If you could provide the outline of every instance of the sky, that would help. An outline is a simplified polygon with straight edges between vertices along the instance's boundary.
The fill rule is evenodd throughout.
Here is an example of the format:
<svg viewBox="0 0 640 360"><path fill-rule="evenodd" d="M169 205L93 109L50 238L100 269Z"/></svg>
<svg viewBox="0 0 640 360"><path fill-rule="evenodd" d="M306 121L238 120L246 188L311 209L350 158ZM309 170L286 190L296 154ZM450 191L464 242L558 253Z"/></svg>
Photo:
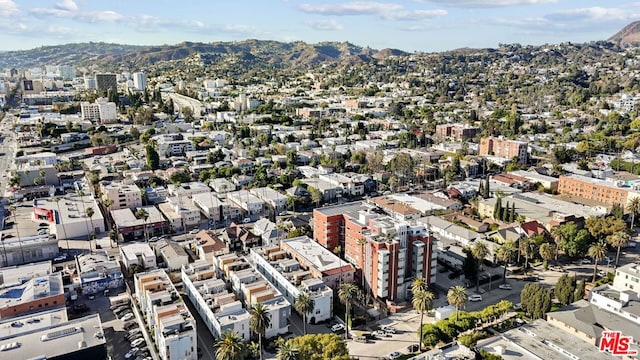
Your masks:
<svg viewBox="0 0 640 360"><path fill-rule="evenodd" d="M519 43L525 45L534 45L605 40L629 23L640 19L640 2L613 0L450 0L341 1L331 0L116 0L0 0L0 50L14 50L29 49L41 46L94 41L138 45L174 44L185 41L204 42L258 39L290 42L300 40L312 43L324 41L347 41L357 45L375 48L395 48L407 51L435 52L465 47L497 47L501 43Z"/></svg>

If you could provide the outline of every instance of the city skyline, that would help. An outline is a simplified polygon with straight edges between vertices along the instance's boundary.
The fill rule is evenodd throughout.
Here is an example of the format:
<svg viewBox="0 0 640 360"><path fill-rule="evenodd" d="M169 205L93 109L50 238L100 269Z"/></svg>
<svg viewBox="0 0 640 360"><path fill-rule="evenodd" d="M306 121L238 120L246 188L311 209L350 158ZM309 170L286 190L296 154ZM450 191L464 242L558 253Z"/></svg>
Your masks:
<svg viewBox="0 0 640 360"><path fill-rule="evenodd" d="M640 2L611 0L604 6L598 6L603 2L568 0L486 0L324 1L305 0L301 1L288 0L225 2L176 3L163 0L127 2L123 1L95 2L84 0L70 0L29 2L22 0L0 0L0 50L22 50L48 45L93 41L137 45L152 45L173 44L185 41L206 42L252 39L271 40L288 42L300 40L311 43L326 41L346 41L362 46L429 52L449 50L465 47L477 48L496 47L501 43L519 43L525 45L534 45L605 40L631 22L640 19Z"/></svg>

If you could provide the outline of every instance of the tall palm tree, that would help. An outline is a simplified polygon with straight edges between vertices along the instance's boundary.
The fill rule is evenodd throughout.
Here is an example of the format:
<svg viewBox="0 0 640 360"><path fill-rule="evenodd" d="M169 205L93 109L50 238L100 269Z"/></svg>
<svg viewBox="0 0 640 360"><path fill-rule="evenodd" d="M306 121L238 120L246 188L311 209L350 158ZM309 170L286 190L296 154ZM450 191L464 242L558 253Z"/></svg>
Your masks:
<svg viewBox="0 0 640 360"><path fill-rule="evenodd" d="M411 290L412 288L412 293L415 294L420 291L428 291L428 285L425 279L426 278L419 276L421 277L417 277L413 280Z"/></svg>
<svg viewBox="0 0 640 360"><path fill-rule="evenodd" d="M599 242L590 246L588 250L588 256L594 260L594 264L593 283L596 279L598 262L604 258L607 253L606 246L603 242Z"/></svg>
<svg viewBox="0 0 640 360"><path fill-rule="evenodd" d="M543 258L545 265L545 270L547 265L549 260L550 260L554 257L555 251L555 244L548 243L544 243L540 246L539 251L539 255Z"/></svg>
<svg viewBox="0 0 640 360"><path fill-rule="evenodd" d="M259 340L260 356L260 360L264 359L263 358L263 352L262 339L265 333L266 329L270 327L271 321L268 311L267 307L261 303L257 303L251 307L250 314L250 322L249 324L252 331L258 335Z"/></svg>
<svg viewBox="0 0 640 360"><path fill-rule="evenodd" d="M458 320L458 316L459 308L465 305L468 300L468 296L465 289L461 285L457 285L450 288L447 294L447 299L450 304L455 306L456 310L456 321Z"/></svg>
<svg viewBox="0 0 640 360"><path fill-rule="evenodd" d="M485 258L489 253L487 246L483 241L477 241L471 249L471 252L476 261L476 292L480 291L479 290L480 271L482 267L483 262Z"/></svg>
<svg viewBox="0 0 640 360"><path fill-rule="evenodd" d="M60 224L62 225L62 229L64 234L64 238L66 242L67 248L67 256L70 252L70 248L67 235L65 226L63 221L62 218L60 210L59 202L61 198L55 195L52 199L53 202L55 202L57 207L58 213L60 217Z"/></svg>
<svg viewBox="0 0 640 360"><path fill-rule="evenodd" d="M147 224L147 219L149 218L149 214L146 210L142 208L138 208L136 212L136 217L143 219L144 223L144 236L148 241Z"/></svg>
<svg viewBox="0 0 640 360"><path fill-rule="evenodd" d="M283 341L278 348L277 355L277 360L298 360L299 358L299 351L295 347L290 341Z"/></svg>
<svg viewBox="0 0 640 360"><path fill-rule="evenodd" d="M628 204L626 208L627 211L631 213L632 219L631 217L630 229L632 230L635 224L635 220L636 216L640 213L640 197L636 196L636 197L632 198Z"/></svg>
<svg viewBox="0 0 640 360"><path fill-rule="evenodd" d="M354 285L349 283L341 284L338 291L338 296L341 302L346 305L345 316L345 324L346 322L345 331L345 339L348 339L349 335L349 327L350 309L353 302L360 297L358 288Z"/></svg>
<svg viewBox="0 0 640 360"><path fill-rule="evenodd" d="M246 357L245 352L245 348L241 338L234 331L228 331L223 333L221 338L216 342L218 348L216 351L216 360L244 360Z"/></svg>
<svg viewBox="0 0 640 360"><path fill-rule="evenodd" d="M551 229L550 233L553 240L556 246L555 249L555 260L557 263L558 259L558 253L561 246L561 244L564 239L563 227L561 226L555 226Z"/></svg>
<svg viewBox="0 0 640 360"><path fill-rule="evenodd" d="M630 235L626 232L622 231L619 231L607 237L607 242L612 246L617 248L616 252L615 265L616 269L618 267L619 255L620 255L621 247L624 247L628 245L630 239ZM640 198L637 197L633 200Z"/></svg>
<svg viewBox="0 0 640 360"><path fill-rule="evenodd" d="M509 261L511 261L513 254L515 251L515 242L512 240L508 240L496 250L496 256L498 260L504 262L503 273L503 283L506 283L507 268Z"/></svg>
<svg viewBox="0 0 640 360"><path fill-rule="evenodd" d="M24 250L23 252L22 241L19 232L18 228L18 224L16 218L16 206L12 204L9 207L9 211L12 213L14 222L14 226L16 230L16 234L17 236L20 249L21 257L23 265L25 263Z"/></svg>
<svg viewBox="0 0 640 360"><path fill-rule="evenodd" d="M309 293L305 292L301 292L295 300L294 309L302 315L303 319L303 325L304 335L306 335L307 315L313 311L315 304L314 300L310 297Z"/></svg>
<svg viewBox="0 0 640 360"><path fill-rule="evenodd" d="M520 238L519 247L519 251L524 255L525 259L525 264L524 269L525 273L527 272L529 264L529 260L531 253L530 249L531 245L532 242L530 238L526 237L522 237Z"/></svg>
<svg viewBox="0 0 640 360"><path fill-rule="evenodd" d="M95 238L95 228L92 219L92 217L95 213L94 209L91 207L87 207L85 210L85 214L89 217L91 225L91 230L89 235L90 237L90 241L92 240L91 237Z"/></svg>
<svg viewBox="0 0 640 360"><path fill-rule="evenodd" d="M423 324L424 314L429 311L432 307L434 298L434 294L428 291L424 290L419 290L413 294L412 304L415 310L419 312L421 316L420 320L419 343L419 349L423 349L422 348Z"/></svg>
<svg viewBox="0 0 640 360"><path fill-rule="evenodd" d="M45 187L47 184L46 173L47 172L43 169L39 171L39 177L43 180Z"/></svg>

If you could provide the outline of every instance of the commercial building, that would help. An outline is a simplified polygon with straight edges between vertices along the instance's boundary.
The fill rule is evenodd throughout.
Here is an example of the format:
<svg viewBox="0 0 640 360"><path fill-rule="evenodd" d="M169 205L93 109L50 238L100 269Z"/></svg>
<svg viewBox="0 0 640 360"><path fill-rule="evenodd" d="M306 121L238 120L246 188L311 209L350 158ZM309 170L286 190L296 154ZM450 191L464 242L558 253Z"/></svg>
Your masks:
<svg viewBox="0 0 640 360"><path fill-rule="evenodd" d="M216 277L216 272L211 262L201 260L182 267L181 276L185 292L202 318L205 325L215 338L220 338L226 331L233 331L244 341L250 341L250 315L233 293L227 291L225 281Z"/></svg>
<svg viewBox="0 0 640 360"><path fill-rule="evenodd" d="M95 76L95 83L97 91L103 91L108 92L110 89L113 94L117 93L117 78L116 74L102 73L96 73Z"/></svg>
<svg viewBox="0 0 640 360"><path fill-rule="evenodd" d="M122 263L126 269L128 269L135 265L139 266L143 269L152 269L156 268L156 257L154 252L151 248L148 243L129 243L131 244L121 245L119 248Z"/></svg>
<svg viewBox="0 0 640 360"><path fill-rule="evenodd" d="M0 321L0 357L4 359L40 359L63 360L81 360L85 359L100 360L107 360L106 340L99 314L94 314L72 320L67 319L66 308L58 309L39 312L35 314L27 315Z"/></svg>
<svg viewBox="0 0 640 360"><path fill-rule="evenodd" d="M265 308L271 320L269 327L265 329L265 338L271 338L277 336L286 334L289 330L289 319L291 315L291 303L287 301L279 291L270 283L254 268L249 264L245 258L234 258L226 255L224 259L216 263L220 268L222 274L228 274L225 279L231 283L232 288L237 297L242 301L246 309L250 309L258 303L262 304ZM227 268L226 264L231 264L231 268Z"/></svg>
<svg viewBox="0 0 640 360"><path fill-rule="evenodd" d="M88 239L90 234L98 234L105 231L105 221L97 201L91 195L83 196L69 196L68 195L54 202L53 198L39 199L34 201L32 222L43 222L49 224L50 233L56 235L58 239ZM90 208L94 210L93 216L89 218L86 211Z"/></svg>
<svg viewBox="0 0 640 360"><path fill-rule="evenodd" d="M133 210L129 208L111 211L111 215L114 223L114 228L117 232L120 239L124 241L130 241L158 235L169 232L169 223L162 215L155 206L143 206ZM148 217L145 219L137 217L138 213L137 209L144 209Z"/></svg>
<svg viewBox="0 0 640 360"><path fill-rule="evenodd" d="M106 254L102 253L81 255L76 257L76 268L78 272L78 277L79 285L82 289L82 294L95 294L100 293L107 289L121 289L124 285L124 278L119 263L114 260L110 260Z"/></svg>
<svg viewBox="0 0 640 360"><path fill-rule="evenodd" d="M599 202L610 206L615 205L620 205L624 210L631 200L636 197L640 197L640 192L637 192L636 186L629 186L623 181L613 181L591 178L584 176L572 174L570 175L560 176L558 187L558 192L562 194L570 194L582 198Z"/></svg>
<svg viewBox="0 0 640 360"><path fill-rule="evenodd" d="M65 296L61 273L51 274L33 277L24 282L14 283L4 283L0 288L0 320L32 313L49 309L65 307Z"/></svg>
<svg viewBox="0 0 640 360"><path fill-rule="evenodd" d="M289 303L294 304L297 297L303 292L307 292L314 302L313 310L307 315L307 321L312 324L333 318L333 290L329 287L319 278L314 277L311 272L304 268L294 259L275 245L251 249L250 256L258 272L278 290L282 293ZM226 267L240 270L244 267L230 255L218 258L220 262L227 261Z"/></svg>
<svg viewBox="0 0 640 360"><path fill-rule="evenodd" d="M155 270L148 272L135 274L134 279L135 296L138 300L142 314L151 333L160 357L163 360L179 359L184 360L197 360L197 333L195 320L189 310L181 299L177 290L164 270Z"/></svg>
<svg viewBox="0 0 640 360"><path fill-rule="evenodd" d="M48 235L39 235L37 236L19 237L5 238L0 245L0 263L3 267L20 265L43 261L52 259L59 255L59 245L58 240Z"/></svg>
<svg viewBox="0 0 640 360"><path fill-rule="evenodd" d="M145 73L141 72L136 72L132 74L133 82L135 91L144 91L146 88L147 80L146 82L146 77Z"/></svg>
<svg viewBox="0 0 640 360"><path fill-rule="evenodd" d="M480 139L479 154L481 156L493 156L510 160L516 158L519 165L520 164L526 164L528 160L528 144L524 142L505 139L500 137L488 137Z"/></svg>
<svg viewBox="0 0 640 360"><path fill-rule="evenodd" d="M103 181L99 183L99 188L102 194L102 201L109 199L113 201L108 210L117 210L127 208L134 208L142 206L141 189L134 183L129 184L121 182L115 182Z"/></svg>

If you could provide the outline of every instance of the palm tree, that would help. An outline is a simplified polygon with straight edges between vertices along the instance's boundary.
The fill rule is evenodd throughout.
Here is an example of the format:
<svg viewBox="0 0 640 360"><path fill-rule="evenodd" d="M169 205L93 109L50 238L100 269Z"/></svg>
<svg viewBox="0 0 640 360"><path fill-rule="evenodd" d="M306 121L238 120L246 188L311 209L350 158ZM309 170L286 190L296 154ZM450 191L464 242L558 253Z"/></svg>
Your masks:
<svg viewBox="0 0 640 360"><path fill-rule="evenodd" d="M563 229L562 226L555 226L551 229L550 233L556 246L555 249L555 260L557 264L558 258L558 253L561 246L561 244L564 239Z"/></svg>
<svg viewBox="0 0 640 360"><path fill-rule="evenodd" d="M419 292L420 291L427 291L428 289L428 285L426 281L423 277L417 277L413 280L411 290L412 288L412 293L415 294Z"/></svg>
<svg viewBox="0 0 640 360"><path fill-rule="evenodd" d="M423 323L424 314L429 311L432 307L434 298L434 294L428 291L424 290L419 290L413 293L412 306L419 312L421 316L420 321L419 344L419 349L422 349Z"/></svg>
<svg viewBox="0 0 640 360"><path fill-rule="evenodd" d="M530 253L530 246L532 242L530 238L526 237L521 237L519 243L519 250L525 257L525 264L524 269L525 273L527 272L529 263Z"/></svg>
<svg viewBox="0 0 640 360"><path fill-rule="evenodd" d="M345 338L348 339L349 333L349 327L350 309L352 304L354 300L358 299L360 296L358 288L354 285L349 283L341 284L338 291L338 296L341 302L346 305L345 316L345 321L346 325L345 330Z"/></svg>
<svg viewBox="0 0 640 360"><path fill-rule="evenodd" d="M47 185L46 176L46 171L43 169L39 171L39 175L40 177L43 181L45 186Z"/></svg>
<svg viewBox="0 0 640 360"><path fill-rule="evenodd" d="M284 341L286 342L282 342L278 348L277 356L277 360L298 360L299 358L299 353L298 349L296 349L292 343L288 341Z"/></svg>
<svg viewBox="0 0 640 360"><path fill-rule="evenodd" d="M548 261L553 258L556 251L555 250L555 245L550 243L544 243L540 246L539 251L539 255L543 258L544 262L544 268L546 269L548 265Z"/></svg>
<svg viewBox="0 0 640 360"><path fill-rule="evenodd" d="M447 294L447 299L450 304L455 306L456 310L456 321L458 320L458 316L459 308L465 305L468 300L468 296L465 289L461 285L457 285L450 288Z"/></svg>
<svg viewBox="0 0 640 360"><path fill-rule="evenodd" d="M95 237L95 229L94 225L92 221L92 217L95 213L95 212L92 207L89 207L85 209L85 213L90 220L91 226L90 238L93 234L93 237ZM90 240L91 242L91 237Z"/></svg>
<svg viewBox="0 0 640 360"><path fill-rule="evenodd" d="M635 218L640 212L640 197L636 196L636 197L632 198L628 204L626 208L627 211L631 213L632 219L631 217L630 229L632 230L634 226L635 222Z"/></svg>
<svg viewBox="0 0 640 360"><path fill-rule="evenodd" d="M605 257L607 253L606 246L603 242L599 242L590 246L588 250L588 256L594 260L594 264L593 283L596 279L598 262Z"/></svg>
<svg viewBox="0 0 640 360"><path fill-rule="evenodd" d="M218 348L216 351L216 360L243 360L246 358L244 345L241 338L233 331L228 331L223 333L221 338L217 342L216 344Z"/></svg>
<svg viewBox="0 0 640 360"><path fill-rule="evenodd" d="M62 229L64 234L64 238L66 242L67 246L67 255L69 254L70 250L70 248L67 235L65 226L61 216L59 202L61 199L60 197L56 196L55 195L52 199L53 202L55 202L57 207L58 213L60 217L60 224L62 225Z"/></svg>
<svg viewBox="0 0 640 360"><path fill-rule="evenodd" d="M149 214L146 210L142 208L138 208L136 212L136 217L143 219L144 223L144 235L145 239L148 239L147 226L147 220L149 216Z"/></svg>
<svg viewBox="0 0 640 360"><path fill-rule="evenodd" d="M476 275L476 292L480 291L479 290L479 282L480 276L479 276L482 265L485 258L488 255L489 251L485 243L481 241L477 241L474 245L471 250L471 252L476 261L477 272Z"/></svg>
<svg viewBox="0 0 640 360"><path fill-rule="evenodd" d="M258 335L259 340L260 356L260 360L264 359L263 358L263 352L262 339L265 333L266 329L270 327L271 321L268 311L267 307L261 303L257 303L251 307L250 314L250 322L249 324L252 331Z"/></svg>
<svg viewBox="0 0 640 360"><path fill-rule="evenodd" d="M294 306L295 310L301 314L303 318L303 325L304 335L306 335L307 315L313 311L315 304L314 300L310 296L307 292L301 292L295 300Z"/></svg>
<svg viewBox="0 0 640 360"><path fill-rule="evenodd" d="M607 242L612 246L617 248L616 252L615 265L616 269L618 266L618 264L621 247L625 247L629 244L630 236L627 232L619 231L607 237ZM640 198L637 197L633 200Z"/></svg>
<svg viewBox="0 0 640 360"><path fill-rule="evenodd" d="M14 226L16 230L16 234L17 236L20 249L21 257L23 265L25 262L24 252L22 246L22 241L19 233L17 220L16 219L16 206L12 204L9 207L9 211L12 213L14 222Z"/></svg>
<svg viewBox="0 0 640 360"><path fill-rule="evenodd" d="M503 279L503 283L506 283L507 268L509 261L511 261L513 254L515 251L515 242L512 240L507 240L501 247L497 249L496 254L497 259L504 262Z"/></svg>

